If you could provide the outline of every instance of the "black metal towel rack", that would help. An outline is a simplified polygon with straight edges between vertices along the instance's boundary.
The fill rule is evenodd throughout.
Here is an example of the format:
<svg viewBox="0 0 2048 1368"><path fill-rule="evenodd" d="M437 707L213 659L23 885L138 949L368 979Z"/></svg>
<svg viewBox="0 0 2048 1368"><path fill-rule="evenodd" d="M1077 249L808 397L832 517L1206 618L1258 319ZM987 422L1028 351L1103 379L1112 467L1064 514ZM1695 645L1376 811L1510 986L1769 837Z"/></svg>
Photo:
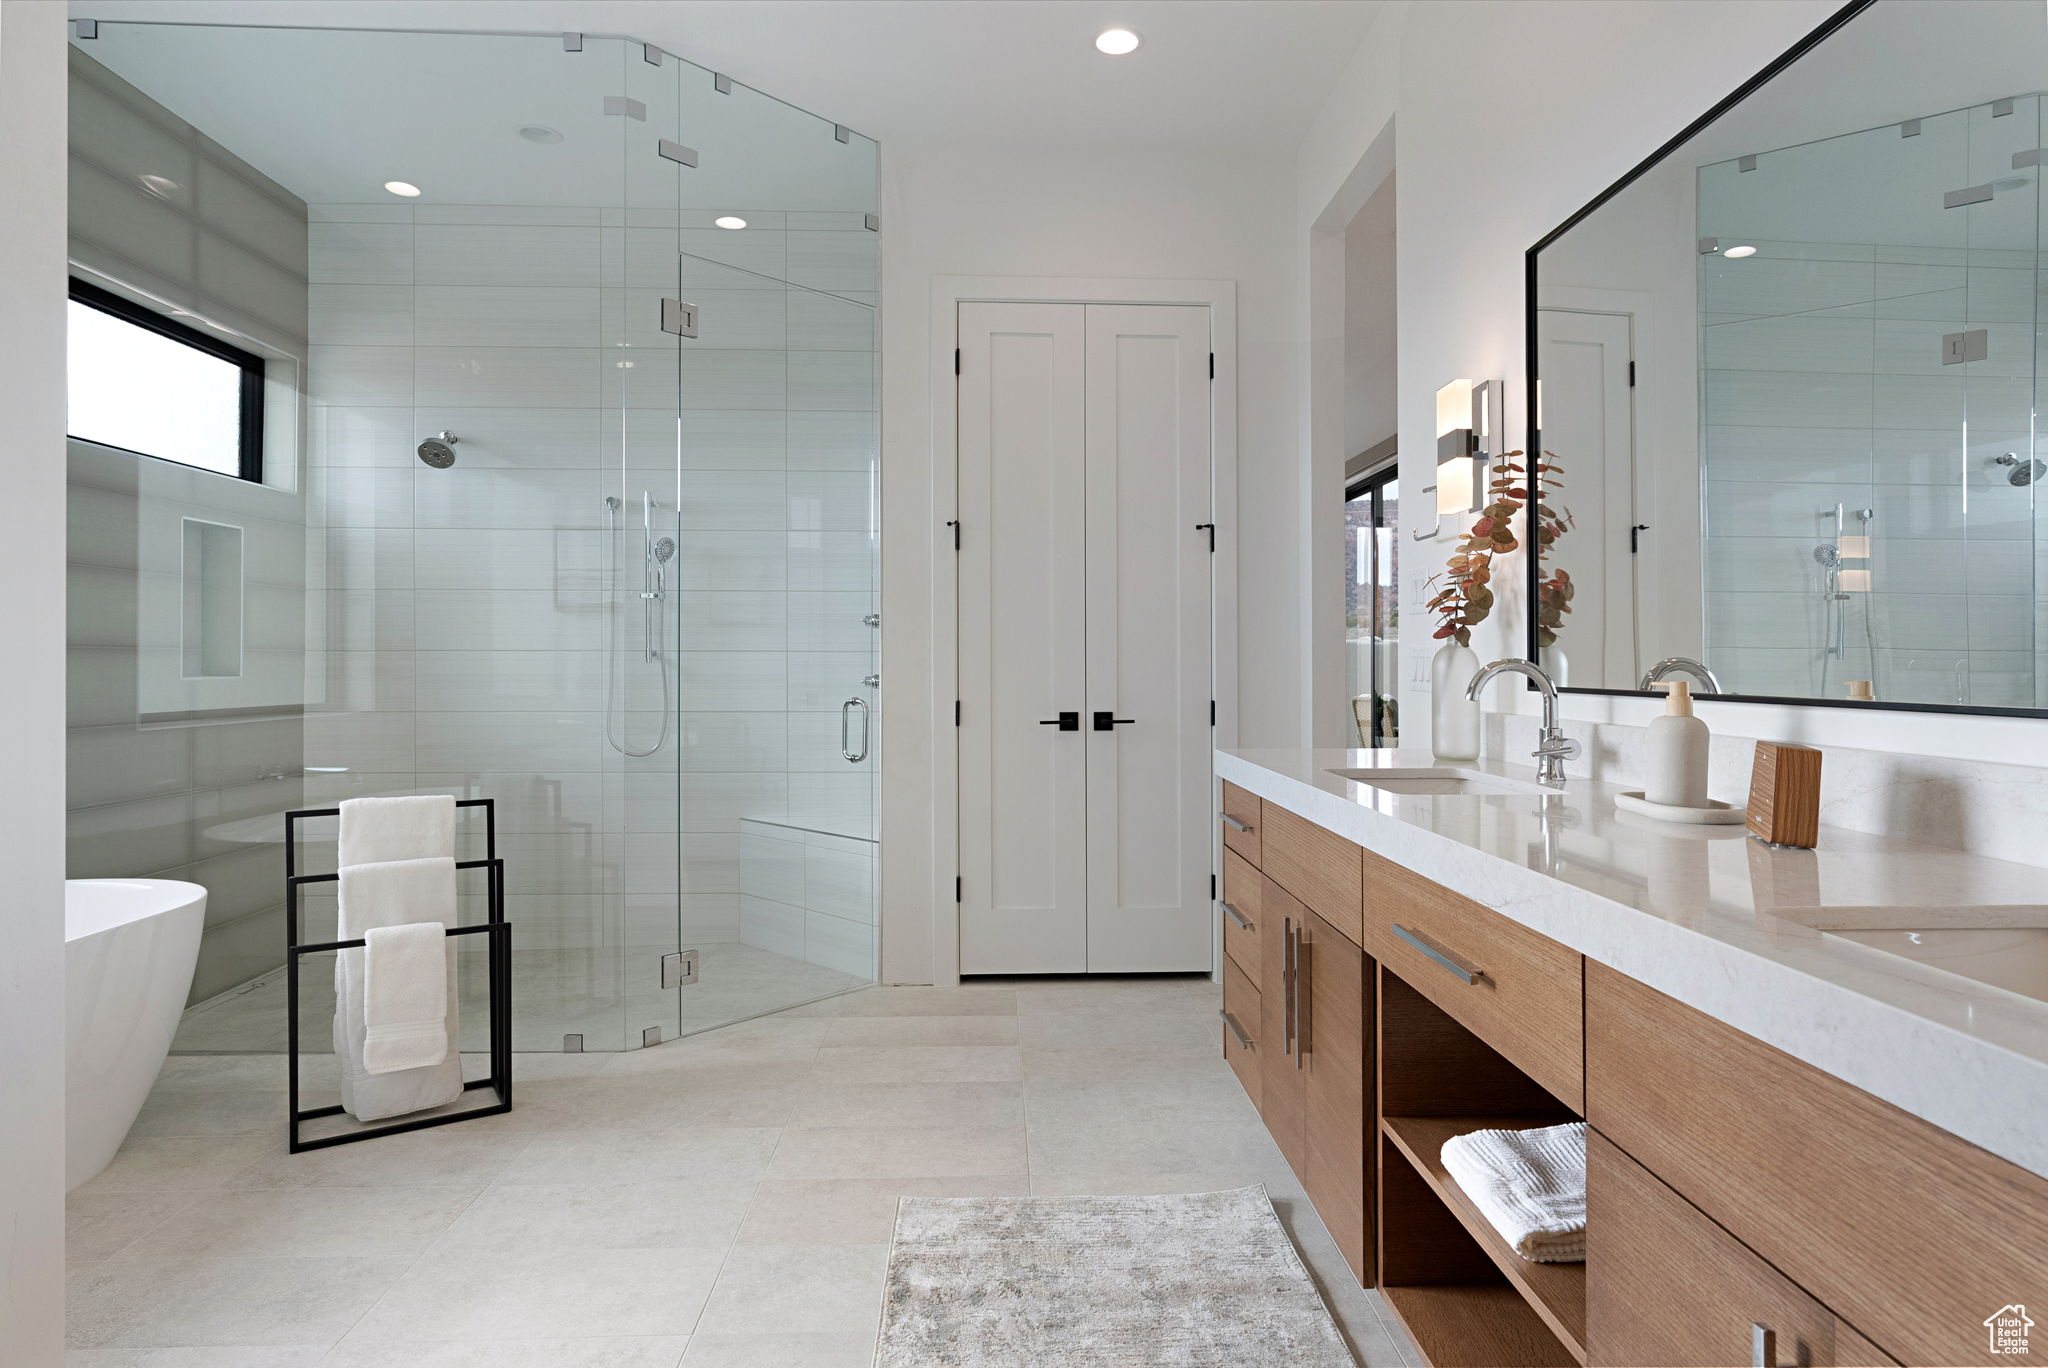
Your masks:
<svg viewBox="0 0 2048 1368"><path fill-rule="evenodd" d="M445 1114L399 1121L311 1139L301 1137L301 1122L344 1113L340 1104L301 1110L299 1071L299 981L301 956L365 947L362 938L309 944L301 944L299 889L306 885L339 881L339 873L301 875L297 871L297 821L340 816L339 807L291 811L285 814L288 1036L289 1152L297 1153L510 1112L512 1108L509 925L505 918L503 861L496 852L494 799L457 800L457 808L482 808L485 820L486 859L457 861L456 870L487 869L487 920L482 923L447 928L447 936L485 935L487 939L490 1074L485 1078L464 1082L464 1091L490 1087L498 1097L496 1103Z"/></svg>

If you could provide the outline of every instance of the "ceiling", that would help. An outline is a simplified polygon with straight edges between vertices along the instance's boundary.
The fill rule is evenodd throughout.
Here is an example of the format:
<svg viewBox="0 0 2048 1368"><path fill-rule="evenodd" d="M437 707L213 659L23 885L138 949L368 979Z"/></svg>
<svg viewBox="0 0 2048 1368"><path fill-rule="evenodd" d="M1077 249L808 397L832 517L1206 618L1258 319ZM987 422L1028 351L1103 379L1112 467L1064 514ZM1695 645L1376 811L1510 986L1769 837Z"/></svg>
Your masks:
<svg viewBox="0 0 2048 1368"><path fill-rule="evenodd" d="M632 35L863 132L887 145L950 141L1291 152L1365 34L1379 0L408 0L402 5L383 0L73 0L72 12L102 20L547 32L566 30ZM1092 49L1094 34L1113 25L1134 28L1146 41L1136 55L1108 59Z"/></svg>

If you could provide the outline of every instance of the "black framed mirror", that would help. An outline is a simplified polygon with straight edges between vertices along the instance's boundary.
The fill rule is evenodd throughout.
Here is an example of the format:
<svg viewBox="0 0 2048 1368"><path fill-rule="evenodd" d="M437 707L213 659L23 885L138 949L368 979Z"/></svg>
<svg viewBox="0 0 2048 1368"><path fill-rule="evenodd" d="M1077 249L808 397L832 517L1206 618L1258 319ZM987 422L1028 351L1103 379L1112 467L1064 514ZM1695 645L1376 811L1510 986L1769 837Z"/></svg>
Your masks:
<svg viewBox="0 0 2048 1368"><path fill-rule="evenodd" d="M1525 263L1528 430L1536 526L1527 563L1528 649L1562 687L1581 692L1637 694L1653 672L1690 676L1696 692L1764 702L2048 716L2048 437L2036 415L2048 368L2048 212L2041 191L2048 132L2048 9L2026 0L1855 0L1530 249Z"/></svg>

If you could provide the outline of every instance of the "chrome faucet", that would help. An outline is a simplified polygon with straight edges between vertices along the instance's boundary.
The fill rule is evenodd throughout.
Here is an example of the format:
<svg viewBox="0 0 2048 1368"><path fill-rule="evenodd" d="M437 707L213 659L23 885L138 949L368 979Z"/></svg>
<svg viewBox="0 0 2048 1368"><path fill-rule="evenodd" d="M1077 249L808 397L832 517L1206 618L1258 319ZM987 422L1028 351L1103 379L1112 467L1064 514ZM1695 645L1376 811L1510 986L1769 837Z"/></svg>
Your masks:
<svg viewBox="0 0 2048 1368"><path fill-rule="evenodd" d="M1510 673L1526 676L1536 684L1543 698L1543 718L1539 746L1532 754L1538 761L1538 782L1548 787L1563 788L1565 784L1563 762L1580 754L1581 744L1564 736L1559 725L1557 688L1544 670L1527 660L1509 658L1496 660L1481 668L1467 687L1468 700L1477 701L1482 687L1498 675Z"/></svg>
<svg viewBox="0 0 2048 1368"><path fill-rule="evenodd" d="M1688 657L1672 656L1656 662L1644 674L1638 686L1640 691L1649 692L1654 684L1673 673L1685 673L1694 676L1703 687L1703 693L1718 694L1723 692L1717 677L1704 663Z"/></svg>

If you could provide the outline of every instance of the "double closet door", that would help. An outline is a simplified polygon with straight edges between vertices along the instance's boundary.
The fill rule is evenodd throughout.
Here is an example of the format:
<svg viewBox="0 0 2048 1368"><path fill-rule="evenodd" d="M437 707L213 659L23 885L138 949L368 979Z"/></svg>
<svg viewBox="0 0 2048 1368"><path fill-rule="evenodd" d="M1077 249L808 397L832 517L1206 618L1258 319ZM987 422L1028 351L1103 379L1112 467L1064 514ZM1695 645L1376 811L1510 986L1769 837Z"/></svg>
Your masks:
<svg viewBox="0 0 2048 1368"><path fill-rule="evenodd" d="M961 305L959 315L959 760L961 972L971 974L1204 971L1212 969L1211 851L1212 597L1210 334L1205 306L988 303Z"/></svg>

